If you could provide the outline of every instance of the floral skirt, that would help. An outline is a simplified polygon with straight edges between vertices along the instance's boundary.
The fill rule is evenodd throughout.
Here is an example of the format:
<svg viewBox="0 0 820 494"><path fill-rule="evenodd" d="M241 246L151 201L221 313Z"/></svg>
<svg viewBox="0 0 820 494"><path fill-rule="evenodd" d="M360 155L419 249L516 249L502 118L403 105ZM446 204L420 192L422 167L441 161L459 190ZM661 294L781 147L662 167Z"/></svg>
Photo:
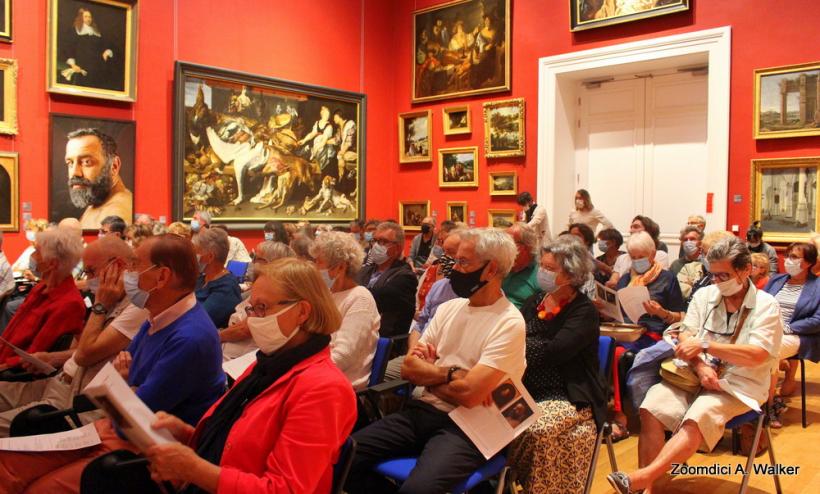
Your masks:
<svg viewBox="0 0 820 494"><path fill-rule="evenodd" d="M565 400L548 400L537 403L543 415L510 445L508 452L508 459L515 478L523 487L523 492L535 494L548 493L583 493L592 456L597 432L590 407L576 410L576 406Z"/></svg>

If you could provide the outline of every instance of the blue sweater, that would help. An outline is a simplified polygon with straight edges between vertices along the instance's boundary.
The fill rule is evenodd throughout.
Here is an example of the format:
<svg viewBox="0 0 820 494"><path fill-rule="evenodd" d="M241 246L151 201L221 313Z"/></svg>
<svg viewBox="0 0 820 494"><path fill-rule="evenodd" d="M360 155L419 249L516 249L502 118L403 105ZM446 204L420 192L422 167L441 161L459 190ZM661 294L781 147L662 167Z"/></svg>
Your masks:
<svg viewBox="0 0 820 494"><path fill-rule="evenodd" d="M128 385L137 387L136 393L147 406L156 412L161 410L174 415L194 426L204 413L225 391L226 380L222 368L222 353L217 330L205 310L198 304L169 325L152 335L148 334L149 322L144 323L127 350L133 355L129 372Z"/></svg>
<svg viewBox="0 0 820 494"><path fill-rule="evenodd" d="M217 279L212 281L205 286L204 275L200 275L196 287L195 293L197 301L201 304L217 328L223 328L227 327L229 319L238 304L242 301L241 296L241 290L236 277L231 274L227 274Z"/></svg>

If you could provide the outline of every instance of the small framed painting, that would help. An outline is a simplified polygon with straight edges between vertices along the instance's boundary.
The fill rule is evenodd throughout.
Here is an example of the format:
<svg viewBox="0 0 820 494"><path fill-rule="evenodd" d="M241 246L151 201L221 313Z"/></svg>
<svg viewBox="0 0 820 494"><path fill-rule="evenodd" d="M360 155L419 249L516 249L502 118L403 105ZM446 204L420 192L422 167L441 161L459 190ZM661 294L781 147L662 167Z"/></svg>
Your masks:
<svg viewBox="0 0 820 494"><path fill-rule="evenodd" d="M9 43L12 42L12 0L0 0L0 41Z"/></svg>
<svg viewBox="0 0 820 494"><path fill-rule="evenodd" d="M407 231L421 231L421 226L424 218L430 215L430 200L425 201L399 201L399 216L400 226Z"/></svg>
<svg viewBox="0 0 820 494"><path fill-rule="evenodd" d="M467 201L449 201L446 203L447 209L447 220L458 222L467 222Z"/></svg>
<svg viewBox="0 0 820 494"><path fill-rule="evenodd" d="M4 58L0 60L0 134L7 134L14 135L18 134L17 111L17 60Z"/></svg>
<svg viewBox="0 0 820 494"><path fill-rule="evenodd" d="M441 188L456 187L478 187L478 150L476 146L471 147L449 148L439 149L439 184Z"/></svg>
<svg viewBox="0 0 820 494"><path fill-rule="evenodd" d="M517 173L513 171L511 172L492 172L489 174L490 178L490 196L498 196L517 195Z"/></svg>
<svg viewBox="0 0 820 494"><path fill-rule="evenodd" d="M471 116L470 107L465 105L445 108L442 111L443 119L444 135L452 135L467 134L471 133Z"/></svg>
<svg viewBox="0 0 820 494"><path fill-rule="evenodd" d="M525 111L523 98L487 102L483 104L484 112L485 155L488 158L525 156Z"/></svg>
<svg viewBox="0 0 820 494"><path fill-rule="evenodd" d="M818 170L820 166L820 157L808 157L805 158L752 159L752 189L751 193L752 203L752 222L759 221L764 232L763 240L771 242L808 242L813 233L820 230L818 199L820 188L818 184Z"/></svg>
<svg viewBox="0 0 820 494"><path fill-rule="evenodd" d="M513 225L516 220L516 214L515 210L507 209L490 209L488 212L488 226L495 228L506 228Z"/></svg>
<svg viewBox="0 0 820 494"><path fill-rule="evenodd" d="M782 138L820 135L820 63L805 64L755 70L754 138L761 139Z"/></svg>
<svg viewBox="0 0 820 494"><path fill-rule="evenodd" d="M690 0L570 0L571 22L571 32L579 31L628 22L690 10Z"/></svg>
<svg viewBox="0 0 820 494"><path fill-rule="evenodd" d="M399 134L399 163L423 162L432 161L432 144L431 140L432 122L432 113L429 109L425 111L403 113L398 116Z"/></svg>
<svg viewBox="0 0 820 494"><path fill-rule="evenodd" d="M0 231L18 231L18 213L17 209L18 201L18 190L19 186L18 175L18 154L14 152L0 152Z"/></svg>

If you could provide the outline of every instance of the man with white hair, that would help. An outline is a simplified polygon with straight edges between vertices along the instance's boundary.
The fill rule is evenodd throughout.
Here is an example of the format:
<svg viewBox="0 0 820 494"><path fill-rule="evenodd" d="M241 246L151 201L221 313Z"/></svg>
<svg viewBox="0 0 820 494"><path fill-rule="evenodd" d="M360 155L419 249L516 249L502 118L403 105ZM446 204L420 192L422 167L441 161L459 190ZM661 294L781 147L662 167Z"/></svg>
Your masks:
<svg viewBox="0 0 820 494"><path fill-rule="evenodd" d="M212 221L212 217L210 213L206 211L196 211L193 216L190 224L191 230L195 233L199 232L202 227L206 229L210 227Z"/></svg>
<svg viewBox="0 0 820 494"><path fill-rule="evenodd" d="M12 269L3 251L3 233L0 231L0 306L7 295L11 293L15 287L15 283Z"/></svg>
<svg viewBox="0 0 820 494"><path fill-rule="evenodd" d="M530 226L522 222L518 222L506 230L516 244L517 254L510 273L504 280L502 287L506 297L520 310L528 299L540 290L537 279L539 238L535 230Z"/></svg>
<svg viewBox="0 0 820 494"><path fill-rule="evenodd" d="M353 434L358 445L346 491L351 492L379 492L371 471L375 464L386 459L420 451L416 466L401 487L401 493L446 493L487 461L472 442L447 414L458 406L472 408L481 405L507 375L520 380L525 368L525 323L521 314L505 297L501 287L502 281L512 267L516 254L515 244L505 232L493 229L477 229L463 232L456 256L456 265L450 277L453 290L461 297L441 305L417 345L408 351L402 367L402 377L425 389L419 399L414 399L403 409Z"/></svg>

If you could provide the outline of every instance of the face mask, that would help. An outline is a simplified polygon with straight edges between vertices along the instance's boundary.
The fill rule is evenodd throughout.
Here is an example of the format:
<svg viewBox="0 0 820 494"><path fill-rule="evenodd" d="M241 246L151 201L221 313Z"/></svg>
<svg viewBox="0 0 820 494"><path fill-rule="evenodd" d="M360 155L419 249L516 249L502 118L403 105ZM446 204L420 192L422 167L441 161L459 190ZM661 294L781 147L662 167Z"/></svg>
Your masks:
<svg viewBox="0 0 820 494"><path fill-rule="evenodd" d="M25 233L26 239L30 242L34 242L36 238L36 233L33 231L26 231Z"/></svg>
<svg viewBox="0 0 820 494"><path fill-rule="evenodd" d="M365 232L364 235L364 240L367 242L372 242L373 240L373 232Z"/></svg>
<svg viewBox="0 0 820 494"><path fill-rule="evenodd" d="M537 274L537 280L538 284L543 291L547 293L551 293L557 289L556 280L556 273L552 271L544 269L539 267Z"/></svg>
<svg viewBox="0 0 820 494"><path fill-rule="evenodd" d="M193 232L197 232L199 231L201 227L201 223L197 220L192 220L190 224L191 228Z"/></svg>
<svg viewBox="0 0 820 494"><path fill-rule="evenodd" d="M98 278L88 279L86 285L88 290L95 294L96 294L100 285L100 279Z"/></svg>
<svg viewBox="0 0 820 494"><path fill-rule="evenodd" d="M446 254L444 254L438 258L436 262L438 263L439 269L443 276L448 278L450 277L455 263L455 259L450 256Z"/></svg>
<svg viewBox="0 0 820 494"><path fill-rule="evenodd" d="M749 247L752 249L756 249L761 246L761 242L749 242Z"/></svg>
<svg viewBox="0 0 820 494"><path fill-rule="evenodd" d="M720 292L723 297L730 297L738 293L742 289L743 285L740 283L734 277L726 281L716 284Z"/></svg>
<svg viewBox="0 0 820 494"><path fill-rule="evenodd" d="M375 265L380 265L386 262L389 258L388 252L386 247L377 243L373 245L370 251L370 258Z"/></svg>
<svg viewBox="0 0 820 494"><path fill-rule="evenodd" d="M583 200L577 199L575 201L575 208L579 210L584 208L585 207L585 203Z"/></svg>
<svg viewBox="0 0 820 494"><path fill-rule="evenodd" d="M142 272L126 271L123 278L124 288L126 294L133 305L140 309L144 308L150 296L150 291L143 290L139 286L139 276L149 270L154 268L156 266L151 266L151 267Z"/></svg>
<svg viewBox="0 0 820 494"><path fill-rule="evenodd" d="M485 263L482 267L472 272L464 273L457 270L452 270L450 275L451 287L456 295L463 298L468 298L485 286L489 282L480 280L484 270L489 263Z"/></svg>
<svg viewBox="0 0 820 494"><path fill-rule="evenodd" d="M606 252L608 249L608 242L604 240L599 240L597 244L598 248L601 252Z"/></svg>
<svg viewBox="0 0 820 494"><path fill-rule="evenodd" d="M98 238L103 238L107 235L106 234L105 232L98 232Z"/></svg>
<svg viewBox="0 0 820 494"><path fill-rule="evenodd" d="M335 282L335 278L332 278L329 274L329 270L327 269L323 269L319 271L322 278L328 288L328 289L332 291L332 288Z"/></svg>
<svg viewBox="0 0 820 494"><path fill-rule="evenodd" d="M286 307L272 315L264 317L248 317L247 323L253 340L262 352L267 355L271 354L284 346L298 331L297 327L289 336L285 336L281 331L278 321L279 316L296 305L295 303Z"/></svg>
<svg viewBox="0 0 820 494"><path fill-rule="evenodd" d="M688 240L683 242L682 246L684 251L687 256L690 256L694 254L698 249L697 243L694 241Z"/></svg>
<svg viewBox="0 0 820 494"><path fill-rule="evenodd" d="M803 263L799 260L795 259L786 259L784 262L784 266L785 270L790 276L794 277L800 274L803 270L801 264Z"/></svg>
<svg viewBox="0 0 820 494"><path fill-rule="evenodd" d="M651 267L651 264L648 258L639 258L641 259L632 260L632 267L637 273L642 274L646 273Z"/></svg>
<svg viewBox="0 0 820 494"><path fill-rule="evenodd" d="M362 237L361 233L352 233L353 237L357 242L361 241Z"/></svg>
<svg viewBox="0 0 820 494"><path fill-rule="evenodd" d="M431 256L435 258L439 258L443 255L444 251L442 246L437 245L432 248L431 252Z"/></svg>
<svg viewBox="0 0 820 494"><path fill-rule="evenodd" d="M274 234L271 232L265 232L264 235L264 240L267 241L273 241L274 239Z"/></svg>
<svg viewBox="0 0 820 494"><path fill-rule="evenodd" d="M41 276L36 259L32 256L30 256L29 259L29 270L30 270L32 274L38 278L42 277Z"/></svg>
<svg viewBox="0 0 820 494"><path fill-rule="evenodd" d="M431 229L431 226L428 224L422 224L421 227L421 231L423 234L427 234L430 233Z"/></svg>

